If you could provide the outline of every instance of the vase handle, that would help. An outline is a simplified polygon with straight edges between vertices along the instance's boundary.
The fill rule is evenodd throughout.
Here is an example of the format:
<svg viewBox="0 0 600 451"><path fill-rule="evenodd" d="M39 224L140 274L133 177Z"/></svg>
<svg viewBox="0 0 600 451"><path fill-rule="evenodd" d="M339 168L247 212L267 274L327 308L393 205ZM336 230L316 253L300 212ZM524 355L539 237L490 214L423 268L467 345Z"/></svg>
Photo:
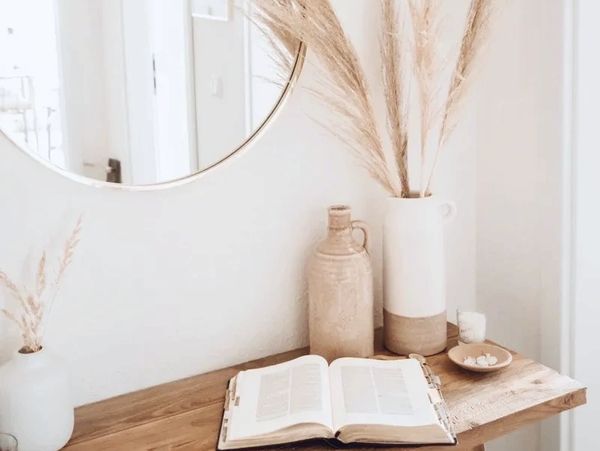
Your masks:
<svg viewBox="0 0 600 451"><path fill-rule="evenodd" d="M445 201L440 204L440 208L442 216L445 222L449 222L451 221L456 217L457 213L457 208L455 203L450 201Z"/></svg>
<svg viewBox="0 0 600 451"><path fill-rule="evenodd" d="M352 230L359 229L363 232L363 241L362 246L368 253L367 245L368 247L369 237L369 230L368 226L365 222L357 220L351 222L351 224Z"/></svg>

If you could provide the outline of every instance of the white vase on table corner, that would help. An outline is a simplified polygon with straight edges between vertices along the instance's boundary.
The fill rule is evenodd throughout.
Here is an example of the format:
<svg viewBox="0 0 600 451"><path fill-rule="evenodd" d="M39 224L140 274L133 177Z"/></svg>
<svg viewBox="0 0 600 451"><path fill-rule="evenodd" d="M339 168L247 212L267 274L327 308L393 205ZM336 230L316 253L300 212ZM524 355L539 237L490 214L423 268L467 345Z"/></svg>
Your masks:
<svg viewBox="0 0 600 451"><path fill-rule="evenodd" d="M69 440L72 434L74 425L74 406L72 401L69 375L62 361L43 347L40 351L33 353L17 352L13 358L0 367L0 431L7 432L15 436L19 444L19 451L56 451L62 448Z"/></svg>
<svg viewBox="0 0 600 451"><path fill-rule="evenodd" d="M383 237L384 287L384 340L386 348L398 354L405 355L415 353L427 356L442 352L447 346L445 255L444 248L444 226L456 216L456 208L454 203L441 200L435 196L419 197L417 194L407 198L388 198Z"/></svg>

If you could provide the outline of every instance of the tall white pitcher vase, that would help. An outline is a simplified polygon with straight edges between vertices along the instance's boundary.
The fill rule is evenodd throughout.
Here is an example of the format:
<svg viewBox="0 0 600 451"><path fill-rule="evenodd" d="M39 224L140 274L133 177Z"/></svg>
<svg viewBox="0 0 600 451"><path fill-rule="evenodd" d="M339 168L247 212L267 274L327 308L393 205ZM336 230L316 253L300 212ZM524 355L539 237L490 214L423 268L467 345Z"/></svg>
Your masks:
<svg viewBox="0 0 600 451"><path fill-rule="evenodd" d="M445 263L444 250L444 224L456 216L456 208L453 203L442 201L434 196L420 198L416 195L408 198L389 198L384 226L384 340L386 348L398 354L405 355L413 353L429 356L443 351L447 344Z"/></svg>
<svg viewBox="0 0 600 451"><path fill-rule="evenodd" d="M14 357L0 368L0 431L10 433L18 439L19 451L55 451L62 448L68 441L72 434L74 423L74 410L71 397L69 377L66 369L61 360L44 348L36 353L16 353Z"/></svg>

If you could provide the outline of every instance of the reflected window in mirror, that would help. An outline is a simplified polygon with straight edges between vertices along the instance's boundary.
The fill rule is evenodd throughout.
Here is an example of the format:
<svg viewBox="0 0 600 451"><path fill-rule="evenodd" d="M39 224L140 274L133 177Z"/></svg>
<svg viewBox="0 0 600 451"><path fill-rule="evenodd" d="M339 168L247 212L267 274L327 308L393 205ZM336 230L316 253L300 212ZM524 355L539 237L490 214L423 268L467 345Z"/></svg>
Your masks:
<svg viewBox="0 0 600 451"><path fill-rule="evenodd" d="M30 149L46 159L62 167L66 166L66 157L64 151L61 96L57 42L55 23L55 0L17 1L0 0L0 97L0 128L11 136L20 144Z"/></svg>

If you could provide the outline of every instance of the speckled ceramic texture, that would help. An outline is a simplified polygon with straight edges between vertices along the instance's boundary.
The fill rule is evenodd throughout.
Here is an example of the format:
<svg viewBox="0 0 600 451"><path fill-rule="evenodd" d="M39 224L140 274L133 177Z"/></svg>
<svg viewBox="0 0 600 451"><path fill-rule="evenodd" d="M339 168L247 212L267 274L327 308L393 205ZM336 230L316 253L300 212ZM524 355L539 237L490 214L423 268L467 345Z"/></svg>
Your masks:
<svg viewBox="0 0 600 451"><path fill-rule="evenodd" d="M447 324L446 311L434 316L419 318L411 318L393 314L384 309L384 344L387 349L399 355L408 355L412 353L428 356L437 354L445 350L447 345Z"/></svg>
<svg viewBox="0 0 600 451"><path fill-rule="evenodd" d="M329 209L329 223L328 236L317 248L310 261L308 271L310 352L324 357L329 361L342 357L365 357L373 355L374 349L373 294L373 278L370 258L366 248L368 234L365 224L359 221L352 221L350 208L346 206L334 206ZM354 229L362 229L365 238L362 244L355 240L352 233Z"/></svg>

